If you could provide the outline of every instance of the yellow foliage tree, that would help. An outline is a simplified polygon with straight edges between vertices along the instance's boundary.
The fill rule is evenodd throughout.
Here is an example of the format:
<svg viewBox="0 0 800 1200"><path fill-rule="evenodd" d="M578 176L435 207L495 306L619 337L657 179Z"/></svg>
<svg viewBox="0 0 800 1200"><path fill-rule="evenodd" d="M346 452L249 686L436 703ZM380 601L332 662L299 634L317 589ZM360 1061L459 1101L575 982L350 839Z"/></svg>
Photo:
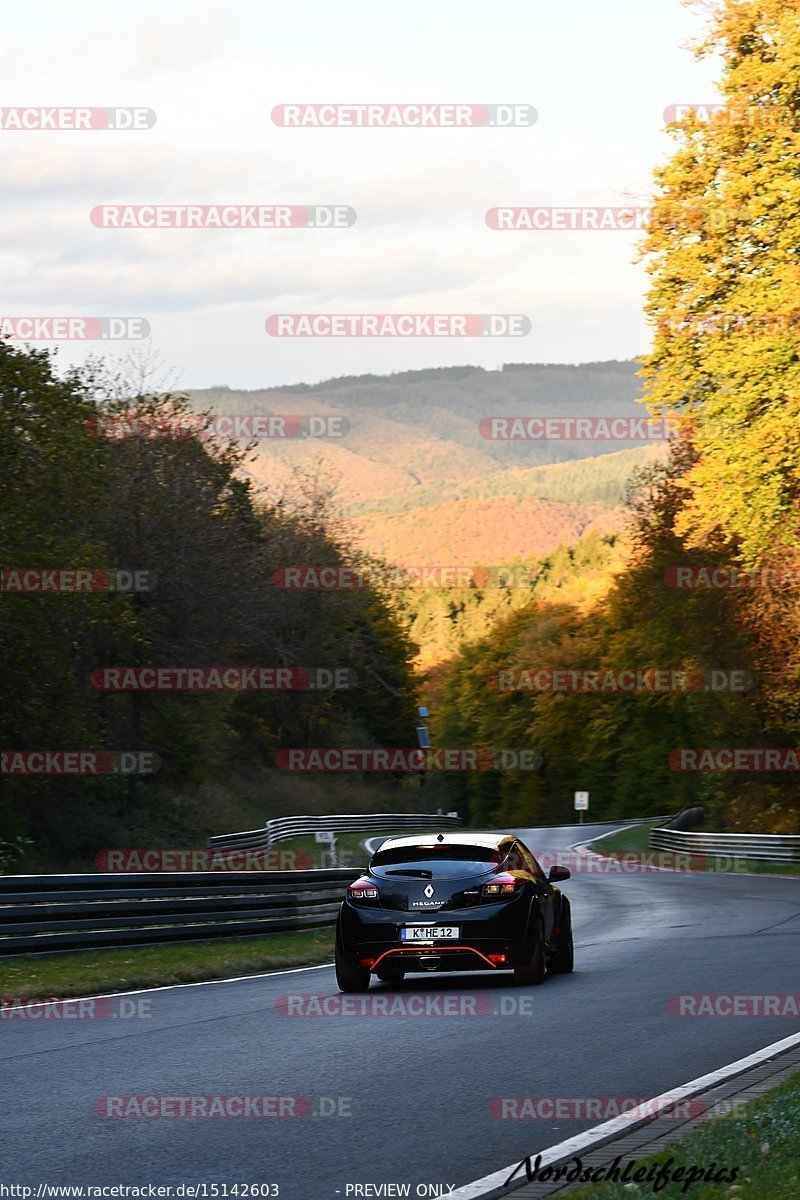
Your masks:
<svg viewBox="0 0 800 1200"><path fill-rule="evenodd" d="M708 34L697 48L698 55L718 54L724 66L721 87L724 103L717 112L689 111L669 127L678 144L673 157L656 172L657 193L644 249L652 279L646 311L655 327L654 349L644 362L647 404L655 414L673 413L692 438L699 457L682 481L686 497L675 528L693 545L734 545L749 566L800 542L800 106L800 11L796 0L723 0L712 5Z"/></svg>

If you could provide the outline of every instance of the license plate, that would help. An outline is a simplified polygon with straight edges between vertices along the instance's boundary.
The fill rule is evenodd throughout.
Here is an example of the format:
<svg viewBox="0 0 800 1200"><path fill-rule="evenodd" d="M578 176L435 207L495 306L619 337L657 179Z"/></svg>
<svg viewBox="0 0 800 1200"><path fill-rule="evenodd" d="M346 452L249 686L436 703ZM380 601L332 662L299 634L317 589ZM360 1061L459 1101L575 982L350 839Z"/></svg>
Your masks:
<svg viewBox="0 0 800 1200"><path fill-rule="evenodd" d="M400 929L401 940L413 941L418 940L425 941L447 939L457 940L460 935L459 927L445 926L407 926Z"/></svg>

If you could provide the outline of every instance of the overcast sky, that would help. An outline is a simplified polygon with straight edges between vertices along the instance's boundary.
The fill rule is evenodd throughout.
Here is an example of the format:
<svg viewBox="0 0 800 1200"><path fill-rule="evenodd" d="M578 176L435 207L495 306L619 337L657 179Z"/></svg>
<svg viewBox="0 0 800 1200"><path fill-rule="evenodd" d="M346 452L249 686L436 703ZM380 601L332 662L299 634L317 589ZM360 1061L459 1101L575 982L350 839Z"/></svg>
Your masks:
<svg viewBox="0 0 800 1200"><path fill-rule="evenodd" d="M497 232L485 224L486 209L500 205L616 205L647 200L653 166L670 152L662 115L668 104L714 100L716 65L695 60L685 44L702 29L702 15L675 0L551 1L406 0L401 6L375 0L309 0L293 5L236 0L206 3L30 2L4 9L0 55L4 106L141 106L156 110L156 126L143 131L0 131L3 194L0 251L4 315L144 316L152 328L152 343L186 388L223 384L249 388L352 374L470 363L492 368L505 361L571 362L635 356L649 345L641 305L647 276L634 261L635 235L625 232ZM266 336L264 321L275 313L523 313L533 322L529 336L513 339L282 339ZM539 113L533 128L290 129L272 124L272 107L287 102L530 103ZM88 216L96 204L348 204L358 212L355 226L343 229L101 229ZM61 343L59 363L78 361L99 343Z"/></svg>

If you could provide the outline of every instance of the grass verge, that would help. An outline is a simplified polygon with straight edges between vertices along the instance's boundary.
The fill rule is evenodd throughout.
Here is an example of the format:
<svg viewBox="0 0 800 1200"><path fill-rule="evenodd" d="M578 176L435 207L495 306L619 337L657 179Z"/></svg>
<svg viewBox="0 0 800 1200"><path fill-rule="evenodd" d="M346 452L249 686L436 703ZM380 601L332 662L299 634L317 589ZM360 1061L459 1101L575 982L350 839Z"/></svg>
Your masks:
<svg viewBox="0 0 800 1200"><path fill-rule="evenodd" d="M638 1161L637 1168L649 1168L659 1163L674 1172L684 1167L683 1179L669 1183L657 1193L661 1200L689 1197L693 1200L718 1200L722 1197L738 1200L796 1200L800 1193L800 1073L796 1073L783 1083L760 1098L745 1105L736 1111L703 1124L678 1141L666 1146L661 1153ZM653 1184L648 1182L618 1182L591 1184L569 1192L577 1200L629 1200L654 1194ZM725 1172L726 1179L735 1168L736 1177L728 1182L698 1180L686 1188L686 1175L691 1167Z"/></svg>
<svg viewBox="0 0 800 1200"><path fill-rule="evenodd" d="M639 825L627 827L608 837L601 838L589 844L588 848L599 854L611 855L616 854L643 853L649 851L649 836L651 829L657 825L658 821L650 821ZM708 871L724 873L745 873L783 875L800 875L800 864L759 862L738 857L714 858L710 856L705 860ZM665 866L669 866L669 856L665 853ZM695 856L699 859L704 856Z"/></svg>
<svg viewBox="0 0 800 1200"><path fill-rule="evenodd" d="M21 999L63 998L130 990L162 985L216 979L329 962L333 960L334 926L249 938L221 938L213 941L124 948L100 951L82 951L45 955L20 955L0 961L0 1000Z"/></svg>
<svg viewBox="0 0 800 1200"><path fill-rule="evenodd" d="M643 852L649 849L649 833L659 822L655 820L638 825L630 826L621 829L613 835L601 838L588 844L588 849L600 854Z"/></svg>

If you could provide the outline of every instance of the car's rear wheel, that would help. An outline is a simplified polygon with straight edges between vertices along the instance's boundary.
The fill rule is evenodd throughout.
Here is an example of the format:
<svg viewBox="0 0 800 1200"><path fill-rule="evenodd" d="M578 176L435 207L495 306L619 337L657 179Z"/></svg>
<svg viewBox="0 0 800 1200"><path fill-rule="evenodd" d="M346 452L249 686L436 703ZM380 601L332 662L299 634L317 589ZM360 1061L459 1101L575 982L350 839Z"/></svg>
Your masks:
<svg viewBox="0 0 800 1200"><path fill-rule="evenodd" d="M535 945L529 952L528 958L514 964L514 981L520 985L539 985L544 982L546 971L543 925L540 917L536 923L536 930Z"/></svg>
<svg viewBox="0 0 800 1200"><path fill-rule="evenodd" d="M369 990L370 978L370 969L354 965L342 955L337 944L335 951L335 971L337 984L341 992L363 992Z"/></svg>
<svg viewBox="0 0 800 1200"><path fill-rule="evenodd" d="M379 981L386 982L399 982L403 980L405 975L405 970L398 964L387 964L378 968L375 973Z"/></svg>
<svg viewBox="0 0 800 1200"><path fill-rule="evenodd" d="M574 950L570 914L568 910L563 916L558 952L550 961L549 968L552 973L572 973L574 965Z"/></svg>

